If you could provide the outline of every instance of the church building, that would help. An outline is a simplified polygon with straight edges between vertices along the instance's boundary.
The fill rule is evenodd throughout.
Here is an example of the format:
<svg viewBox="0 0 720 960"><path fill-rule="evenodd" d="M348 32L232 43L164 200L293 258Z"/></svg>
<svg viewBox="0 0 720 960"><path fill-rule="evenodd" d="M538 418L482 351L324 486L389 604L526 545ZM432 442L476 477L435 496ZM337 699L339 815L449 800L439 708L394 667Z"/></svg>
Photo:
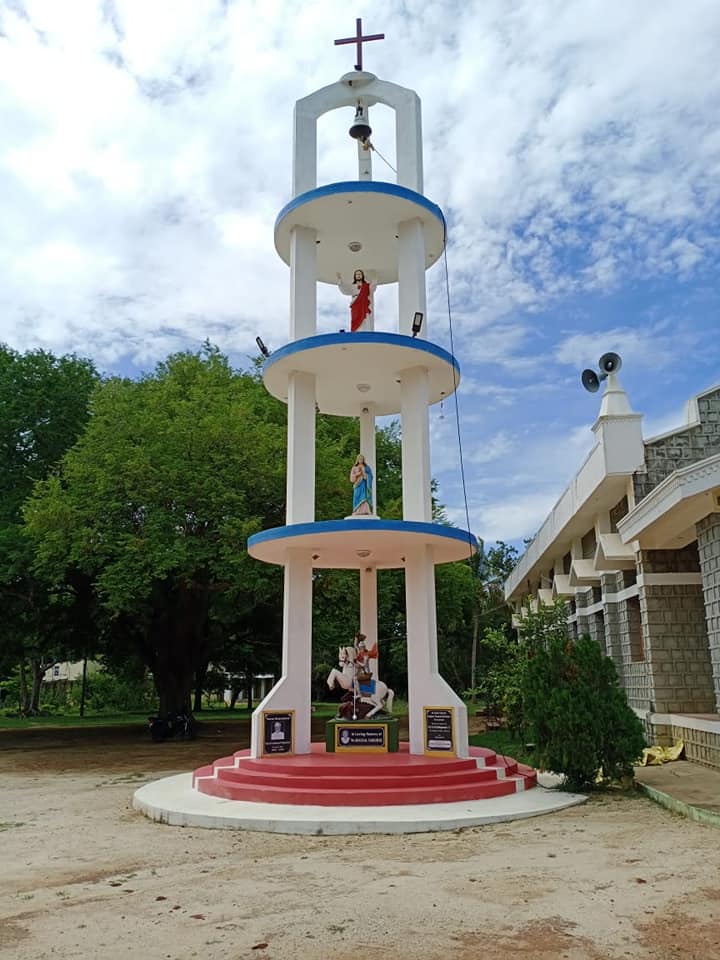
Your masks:
<svg viewBox="0 0 720 960"><path fill-rule="evenodd" d="M505 596L515 609L514 624L521 631L526 612L561 598L567 603L569 636L591 635L613 661L631 707L644 720L649 744L668 745L682 738L688 759L720 770L720 384L688 400L684 425L656 437L643 440L640 414L634 413L615 373L609 374L598 418L592 428L597 442L553 508L505 584Z"/></svg>

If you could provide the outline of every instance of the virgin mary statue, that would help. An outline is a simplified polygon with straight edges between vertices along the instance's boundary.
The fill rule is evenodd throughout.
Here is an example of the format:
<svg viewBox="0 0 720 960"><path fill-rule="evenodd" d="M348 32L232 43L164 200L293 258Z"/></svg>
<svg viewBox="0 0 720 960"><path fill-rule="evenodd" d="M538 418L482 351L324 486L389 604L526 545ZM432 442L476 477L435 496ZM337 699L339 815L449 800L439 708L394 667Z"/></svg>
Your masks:
<svg viewBox="0 0 720 960"><path fill-rule="evenodd" d="M372 470L365 460L364 455L359 454L350 472L350 481L353 485L353 516L365 516L373 514L373 477Z"/></svg>

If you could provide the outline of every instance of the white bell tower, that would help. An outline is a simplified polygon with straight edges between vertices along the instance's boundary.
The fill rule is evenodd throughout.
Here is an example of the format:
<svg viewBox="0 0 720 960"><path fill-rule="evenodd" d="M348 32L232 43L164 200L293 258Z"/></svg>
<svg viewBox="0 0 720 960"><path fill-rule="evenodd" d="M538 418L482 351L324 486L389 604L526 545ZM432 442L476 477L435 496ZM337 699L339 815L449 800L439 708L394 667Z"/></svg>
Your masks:
<svg viewBox="0 0 720 960"><path fill-rule="evenodd" d="M275 223L275 247L290 272L289 341L265 360L264 383L270 393L288 405L287 524L250 537L248 548L252 557L284 566L284 615L282 677L252 715L251 755L262 756L265 714L272 711L293 718L292 753L310 752L312 632L312 580L314 568L357 569L360 579L360 624L370 643L377 639L377 569L404 568L406 586L410 753L468 756L467 721L465 705L438 673L434 566L467 558L477 547L470 532L432 522L428 408L454 392L460 377L457 360L429 338L425 274L445 250L446 226L442 210L423 195L421 112L418 94L362 70L361 42L381 37L362 37L358 20L358 36L342 42L357 42L359 57L354 72L296 102L292 199L280 212ZM385 520L375 515L318 522L315 518L315 412L360 419L361 452L375 472L375 418L384 415L400 415L402 431L403 520ZM348 120L362 129L377 102L393 108L396 118L397 184L372 180L371 150L358 136L358 179L317 186L317 120L329 110L348 108ZM359 267L379 284L397 284L397 333L370 330L317 334L317 283L336 284L338 274L350 278Z"/></svg>

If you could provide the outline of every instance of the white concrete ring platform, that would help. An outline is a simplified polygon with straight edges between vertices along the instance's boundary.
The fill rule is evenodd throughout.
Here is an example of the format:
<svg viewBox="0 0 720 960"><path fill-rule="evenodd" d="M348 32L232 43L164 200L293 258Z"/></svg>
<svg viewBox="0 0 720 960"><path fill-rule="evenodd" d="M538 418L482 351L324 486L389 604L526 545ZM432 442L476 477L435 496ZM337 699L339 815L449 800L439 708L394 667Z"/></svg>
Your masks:
<svg viewBox="0 0 720 960"><path fill-rule="evenodd" d="M439 564L466 559L477 551L477 540L472 534L460 529L439 524L413 521L389 520L368 516L368 517L294 524L262 531L248 538L248 552L253 558L269 563L286 564L288 548L305 550L311 554L313 567L327 569L362 569L370 566L380 569L395 569L404 567L406 557L413 551L427 545L432 547L434 564Z"/></svg>
<svg viewBox="0 0 720 960"><path fill-rule="evenodd" d="M192 774L186 773L164 778L139 788L133 796L133 807L155 821L174 826L260 831L273 833L317 835L396 834L442 831L538 816L585 802L586 796L550 790L541 787L494 799L400 806L352 807L304 806L258 803L221 799L202 794L192 789Z"/></svg>
<svg viewBox="0 0 720 960"><path fill-rule="evenodd" d="M280 256L289 266L292 229L296 227L304 227L316 231L316 280L336 284L338 271L349 284L355 269L361 268L368 274L371 270L377 283L393 283L398 281L398 247L399 225L404 222L418 220L424 225L426 269L433 265L443 253L446 235L446 223L441 209L421 194L402 186L380 181L359 180L328 184L301 194L285 206L278 216L275 225L275 247ZM361 244L355 252L348 246Z"/></svg>
<svg viewBox="0 0 720 960"><path fill-rule="evenodd" d="M459 364L449 352L428 340L387 332L349 332L317 335L288 343L270 355L264 364L263 378L266 389L276 398L287 403L289 377L296 372L310 373L315 377L316 400L320 412L340 416L360 416L362 409L371 405L375 416L398 414L401 410L401 386L404 372L421 366L428 371L429 403L434 404L452 395L460 381Z"/></svg>

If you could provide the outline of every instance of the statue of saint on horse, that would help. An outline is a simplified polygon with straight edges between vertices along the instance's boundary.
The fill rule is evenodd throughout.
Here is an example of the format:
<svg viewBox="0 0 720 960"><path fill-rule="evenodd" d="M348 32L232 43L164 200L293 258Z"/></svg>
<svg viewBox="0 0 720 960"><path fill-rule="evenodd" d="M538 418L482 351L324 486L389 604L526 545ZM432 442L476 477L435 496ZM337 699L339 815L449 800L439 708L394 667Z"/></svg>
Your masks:
<svg viewBox="0 0 720 960"><path fill-rule="evenodd" d="M375 678L367 668L362 649L358 650L355 646L339 646L338 665L340 669L333 668L327 679L328 687L332 690L337 684L346 692L339 706L338 716L348 719L365 719L373 717L382 710L388 713L392 713L394 693L384 682ZM364 636L358 633L359 644L364 644Z"/></svg>

